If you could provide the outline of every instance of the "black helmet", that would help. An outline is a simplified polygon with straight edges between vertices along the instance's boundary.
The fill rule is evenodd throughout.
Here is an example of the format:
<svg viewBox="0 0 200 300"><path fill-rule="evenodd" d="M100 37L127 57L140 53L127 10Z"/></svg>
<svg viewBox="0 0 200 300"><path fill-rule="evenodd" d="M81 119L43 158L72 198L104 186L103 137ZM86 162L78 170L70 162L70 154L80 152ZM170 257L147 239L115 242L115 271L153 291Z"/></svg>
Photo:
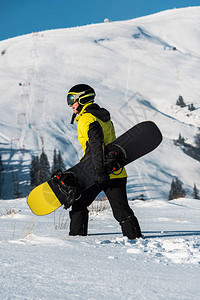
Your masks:
<svg viewBox="0 0 200 300"><path fill-rule="evenodd" d="M77 84L70 89L67 95L67 101L68 105L73 105L77 100L80 105L85 105L85 104L94 102L95 94L95 92L93 88L88 85L84 84Z"/></svg>

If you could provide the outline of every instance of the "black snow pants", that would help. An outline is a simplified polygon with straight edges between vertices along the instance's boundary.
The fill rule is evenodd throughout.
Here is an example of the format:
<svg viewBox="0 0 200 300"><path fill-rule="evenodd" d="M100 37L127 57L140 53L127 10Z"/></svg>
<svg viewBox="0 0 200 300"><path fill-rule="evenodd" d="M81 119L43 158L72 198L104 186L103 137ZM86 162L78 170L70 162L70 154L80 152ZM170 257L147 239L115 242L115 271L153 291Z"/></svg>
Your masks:
<svg viewBox="0 0 200 300"><path fill-rule="evenodd" d="M128 203L126 190L126 186L127 178L119 178L117 179L111 179L110 184L104 191L108 199L114 215L115 219L120 223L123 235L128 237L129 239L133 239L138 238L142 236L139 224L137 219L133 212ZM81 198L72 205L72 209L69 214L70 214L70 230L69 235L80 235L84 236L87 235L88 223L88 214L89 212L87 208L95 199L102 190L97 184L93 186L86 190L88 191L83 192Z"/></svg>

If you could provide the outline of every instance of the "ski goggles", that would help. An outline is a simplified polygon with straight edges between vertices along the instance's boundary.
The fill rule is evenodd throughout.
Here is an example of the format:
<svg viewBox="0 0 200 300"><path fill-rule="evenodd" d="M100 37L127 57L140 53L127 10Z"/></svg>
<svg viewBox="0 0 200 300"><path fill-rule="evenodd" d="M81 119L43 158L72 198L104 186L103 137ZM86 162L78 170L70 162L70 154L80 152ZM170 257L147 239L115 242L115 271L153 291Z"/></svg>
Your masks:
<svg viewBox="0 0 200 300"><path fill-rule="evenodd" d="M71 92L73 93L68 93L67 97L67 101L68 105L73 105L79 98L79 97L85 93L85 91L78 93Z"/></svg>
<svg viewBox="0 0 200 300"><path fill-rule="evenodd" d="M87 91L84 91L79 93L69 92L67 96L67 101L68 105L73 105L78 99L78 103L82 105L84 105L85 104L83 99L83 101L80 100L91 96L93 96L94 98L95 94L96 93L92 93L84 95ZM83 95L85 96L82 96Z"/></svg>

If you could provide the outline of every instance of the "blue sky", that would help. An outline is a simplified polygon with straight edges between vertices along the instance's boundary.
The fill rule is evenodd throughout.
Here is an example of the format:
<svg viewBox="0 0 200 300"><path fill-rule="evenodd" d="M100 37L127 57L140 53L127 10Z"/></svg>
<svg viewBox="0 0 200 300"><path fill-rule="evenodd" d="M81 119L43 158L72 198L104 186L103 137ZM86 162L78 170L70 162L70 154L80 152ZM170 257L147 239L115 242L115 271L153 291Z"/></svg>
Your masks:
<svg viewBox="0 0 200 300"><path fill-rule="evenodd" d="M103 22L106 17L112 21L125 20L147 15L168 9L192 6L200 6L200 0L71 0L0 0L0 40L2 40L20 35L43 30L62 28L71 27Z"/></svg>

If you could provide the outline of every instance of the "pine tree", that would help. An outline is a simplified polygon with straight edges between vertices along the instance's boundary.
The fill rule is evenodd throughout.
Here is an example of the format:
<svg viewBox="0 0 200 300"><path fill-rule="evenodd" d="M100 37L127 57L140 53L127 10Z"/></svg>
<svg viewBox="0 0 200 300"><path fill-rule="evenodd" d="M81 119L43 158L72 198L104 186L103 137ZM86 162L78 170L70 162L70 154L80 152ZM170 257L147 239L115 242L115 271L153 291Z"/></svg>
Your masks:
<svg viewBox="0 0 200 300"><path fill-rule="evenodd" d="M177 146L181 145L185 145L185 138L181 136L180 132L179 134L179 138L176 140L174 140L174 144Z"/></svg>
<svg viewBox="0 0 200 300"><path fill-rule="evenodd" d="M194 184L193 193L194 200L195 199L200 199L199 192L196 186L196 184Z"/></svg>
<svg viewBox="0 0 200 300"><path fill-rule="evenodd" d="M15 175L13 172L13 187L14 185L13 196L16 200L17 199L23 196L22 195L22 194L20 190L20 185L18 177L18 176L17 172Z"/></svg>
<svg viewBox="0 0 200 300"><path fill-rule="evenodd" d="M177 105L183 108L183 107L187 106L186 105L182 96L179 96L178 101L177 99L176 105Z"/></svg>
<svg viewBox="0 0 200 300"><path fill-rule="evenodd" d="M58 166L57 152L55 148L54 150L53 163L51 171L53 173L59 169Z"/></svg>
<svg viewBox="0 0 200 300"><path fill-rule="evenodd" d="M179 181L177 177L175 181L176 189L176 198L181 198L186 196L186 192L185 191L182 187L182 182L181 184L180 179Z"/></svg>
<svg viewBox="0 0 200 300"><path fill-rule="evenodd" d="M54 149L54 155L53 159L52 172L53 173L58 170L59 170L59 169L63 171L65 170L65 166L62 158L60 150L59 150L57 154L57 150L55 149Z"/></svg>
<svg viewBox="0 0 200 300"><path fill-rule="evenodd" d="M171 187L170 191L169 192L168 200L171 200L179 198L184 197L186 196L186 192L185 191L182 187L182 184L178 178L176 176L176 178L172 180Z"/></svg>
<svg viewBox="0 0 200 300"><path fill-rule="evenodd" d="M0 153L0 172L3 172L4 170L2 159L2 155Z"/></svg>
<svg viewBox="0 0 200 300"><path fill-rule="evenodd" d="M63 170L64 172L65 168L65 165L61 155L60 149L58 152L58 157L57 155L59 169Z"/></svg>
<svg viewBox="0 0 200 300"><path fill-rule="evenodd" d="M196 110L196 109L193 104L193 103L189 105L188 104L188 109L189 111L193 111Z"/></svg>
<svg viewBox="0 0 200 300"><path fill-rule="evenodd" d="M200 133L198 133L195 137L195 143L197 148L200 149Z"/></svg>
<svg viewBox="0 0 200 300"><path fill-rule="evenodd" d="M1 153L0 155L0 198L1 196L2 185L3 179L3 173L4 169L2 159Z"/></svg>
<svg viewBox="0 0 200 300"><path fill-rule="evenodd" d="M33 156L35 157L32 157L30 173L31 186L31 190L32 189L38 185L40 184L39 174L40 168L40 161L38 156Z"/></svg>
<svg viewBox="0 0 200 300"><path fill-rule="evenodd" d="M50 167L47 155L45 154L44 150L42 150L42 154L40 155L39 170L39 177L40 183L44 183L44 182L49 180L50 178Z"/></svg>
<svg viewBox="0 0 200 300"><path fill-rule="evenodd" d="M172 200L174 196L175 190L175 182L173 178L171 185L171 188L169 192L168 200Z"/></svg>

